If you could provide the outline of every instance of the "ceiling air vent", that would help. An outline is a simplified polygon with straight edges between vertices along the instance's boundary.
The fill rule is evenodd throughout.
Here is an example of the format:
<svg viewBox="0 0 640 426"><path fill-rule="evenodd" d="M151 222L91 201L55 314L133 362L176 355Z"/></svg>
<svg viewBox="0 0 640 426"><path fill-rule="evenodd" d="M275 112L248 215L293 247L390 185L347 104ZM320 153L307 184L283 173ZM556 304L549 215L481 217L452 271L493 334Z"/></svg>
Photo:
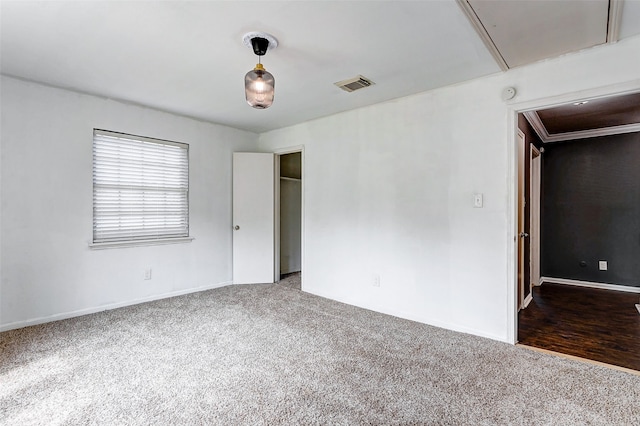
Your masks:
<svg viewBox="0 0 640 426"><path fill-rule="evenodd" d="M359 74L357 77L341 81L334 84L340 88L348 92L353 92L353 91L368 87L374 84L371 80Z"/></svg>

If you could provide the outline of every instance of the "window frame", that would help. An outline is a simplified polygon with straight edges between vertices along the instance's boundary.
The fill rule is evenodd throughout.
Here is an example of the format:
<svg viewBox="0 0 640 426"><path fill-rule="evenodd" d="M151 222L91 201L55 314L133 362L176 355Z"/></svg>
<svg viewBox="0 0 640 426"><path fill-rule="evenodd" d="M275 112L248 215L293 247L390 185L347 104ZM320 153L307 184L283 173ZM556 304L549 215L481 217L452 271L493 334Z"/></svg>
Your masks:
<svg viewBox="0 0 640 426"><path fill-rule="evenodd" d="M190 235L190 152L190 148L189 144L161 139L135 135L121 132L117 132L95 128L94 127L92 141L92 237L88 247L95 249L157 245L191 242L195 238ZM136 236L134 231L130 236L124 236L119 239L96 239L96 138L99 136L124 139L136 142L175 146L185 150L186 156L186 189L185 193L186 203L186 234L182 234L174 236L167 234L160 234L156 237L151 237L140 235ZM127 185L121 185L122 188L127 188ZM133 188L129 185L129 189Z"/></svg>

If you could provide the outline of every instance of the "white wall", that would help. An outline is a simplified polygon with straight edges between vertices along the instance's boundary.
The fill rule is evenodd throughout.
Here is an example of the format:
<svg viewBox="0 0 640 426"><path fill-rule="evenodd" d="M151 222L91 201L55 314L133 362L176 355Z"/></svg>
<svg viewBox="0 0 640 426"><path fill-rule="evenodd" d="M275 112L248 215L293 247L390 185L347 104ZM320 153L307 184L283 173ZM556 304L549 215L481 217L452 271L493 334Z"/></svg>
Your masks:
<svg viewBox="0 0 640 426"><path fill-rule="evenodd" d="M232 280L231 255L231 153L235 150L248 150L255 147L258 135L135 106L9 78L2 77L1 124L1 232L0 330L136 302L226 284ZM94 127L103 129L188 143L190 147L190 234L196 239L190 243L146 247L92 250L87 247L92 238L92 134ZM153 269L151 281L142 280L147 266Z"/></svg>
<svg viewBox="0 0 640 426"><path fill-rule="evenodd" d="M515 306L513 264L513 159L513 107L501 101L501 90L513 85L519 93L513 102L519 103L626 82L640 87L640 38L636 37L613 45L600 47L465 83L312 121L260 135L260 148L266 151L303 144L305 148L304 180L305 214L303 290L323 296L423 322L511 342ZM473 208L473 195L476 191L484 194L484 209ZM372 286L375 274L380 276L380 288Z"/></svg>

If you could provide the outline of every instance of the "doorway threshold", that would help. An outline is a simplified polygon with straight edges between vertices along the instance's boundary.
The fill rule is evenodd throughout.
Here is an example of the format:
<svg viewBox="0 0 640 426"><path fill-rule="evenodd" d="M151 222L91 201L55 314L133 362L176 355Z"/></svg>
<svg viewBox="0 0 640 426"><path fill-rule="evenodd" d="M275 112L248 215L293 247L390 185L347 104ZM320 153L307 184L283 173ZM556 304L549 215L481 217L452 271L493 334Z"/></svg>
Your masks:
<svg viewBox="0 0 640 426"><path fill-rule="evenodd" d="M602 362L580 357L563 353L540 348L519 343L516 343L516 346L522 347L530 350L546 354L557 356L563 358L581 362L589 364L596 365L615 370L624 372L635 375L640 376L640 371L635 370L628 368Z"/></svg>

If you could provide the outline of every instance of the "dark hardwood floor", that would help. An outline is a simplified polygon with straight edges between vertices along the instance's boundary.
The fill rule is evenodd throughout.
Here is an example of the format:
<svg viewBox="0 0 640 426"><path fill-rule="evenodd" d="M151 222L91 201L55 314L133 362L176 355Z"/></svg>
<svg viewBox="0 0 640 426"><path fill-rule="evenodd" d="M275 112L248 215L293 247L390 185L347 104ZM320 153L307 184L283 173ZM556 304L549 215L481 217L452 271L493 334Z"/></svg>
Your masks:
<svg viewBox="0 0 640 426"><path fill-rule="evenodd" d="M533 289L533 300L528 307L519 312L518 339L521 344L615 365L640 371L640 314L635 306L640 301L640 294L545 283Z"/></svg>

